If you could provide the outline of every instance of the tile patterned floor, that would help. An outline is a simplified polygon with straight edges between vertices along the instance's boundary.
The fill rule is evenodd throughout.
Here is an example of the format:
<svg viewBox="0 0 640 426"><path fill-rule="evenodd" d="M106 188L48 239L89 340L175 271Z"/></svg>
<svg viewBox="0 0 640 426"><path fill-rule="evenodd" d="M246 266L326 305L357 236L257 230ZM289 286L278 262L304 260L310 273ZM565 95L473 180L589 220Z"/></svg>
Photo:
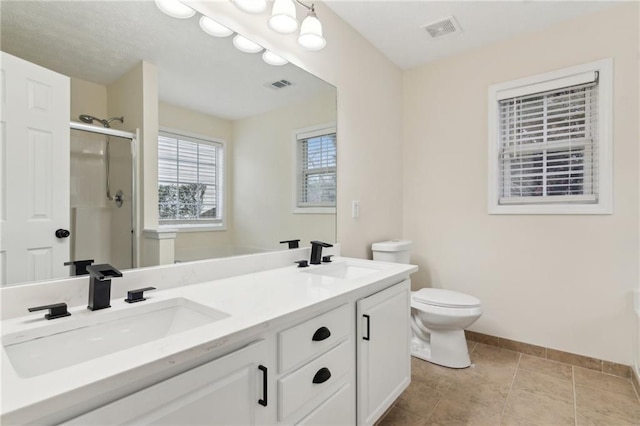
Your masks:
<svg viewBox="0 0 640 426"><path fill-rule="evenodd" d="M458 370L437 366L412 357L412 383L378 424L379 426L484 425L600 425L605 426L640 425L640 400L630 380L623 378L474 342L468 342L472 364L470 368Z"/></svg>

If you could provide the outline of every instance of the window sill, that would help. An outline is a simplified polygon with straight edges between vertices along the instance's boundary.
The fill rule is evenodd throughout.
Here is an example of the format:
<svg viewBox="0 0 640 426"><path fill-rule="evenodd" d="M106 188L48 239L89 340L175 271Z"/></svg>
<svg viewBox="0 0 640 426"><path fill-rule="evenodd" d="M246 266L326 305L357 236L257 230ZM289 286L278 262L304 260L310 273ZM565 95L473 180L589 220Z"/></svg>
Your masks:
<svg viewBox="0 0 640 426"><path fill-rule="evenodd" d="M537 205L490 205L488 213L494 215L606 215L613 214L613 207L600 204L541 204Z"/></svg>
<svg viewBox="0 0 640 426"><path fill-rule="evenodd" d="M178 233L201 232L207 232L226 231L227 229L225 224L213 224L209 223L207 224L161 224L159 227L160 230L169 229L173 230Z"/></svg>
<svg viewBox="0 0 640 426"><path fill-rule="evenodd" d="M336 208L334 207L307 207L305 208L294 208L293 213L294 214L336 214Z"/></svg>

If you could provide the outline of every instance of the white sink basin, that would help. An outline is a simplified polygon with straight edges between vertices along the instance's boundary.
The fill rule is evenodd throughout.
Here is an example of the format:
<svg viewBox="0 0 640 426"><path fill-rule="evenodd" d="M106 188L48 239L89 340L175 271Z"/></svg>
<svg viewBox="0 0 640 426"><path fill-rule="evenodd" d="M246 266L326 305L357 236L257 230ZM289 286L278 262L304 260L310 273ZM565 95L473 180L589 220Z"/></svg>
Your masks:
<svg viewBox="0 0 640 426"><path fill-rule="evenodd" d="M176 298L155 303L143 302L120 310L89 312L51 321L46 325L23 332L3 336L2 341L5 351L16 373L23 378L33 377L166 337L223 319L230 315L182 298Z"/></svg>
<svg viewBox="0 0 640 426"><path fill-rule="evenodd" d="M343 279L353 279L362 277L374 273L379 272L381 269L373 266L367 266L350 262L333 262L333 263L321 265L303 270L307 273Z"/></svg>

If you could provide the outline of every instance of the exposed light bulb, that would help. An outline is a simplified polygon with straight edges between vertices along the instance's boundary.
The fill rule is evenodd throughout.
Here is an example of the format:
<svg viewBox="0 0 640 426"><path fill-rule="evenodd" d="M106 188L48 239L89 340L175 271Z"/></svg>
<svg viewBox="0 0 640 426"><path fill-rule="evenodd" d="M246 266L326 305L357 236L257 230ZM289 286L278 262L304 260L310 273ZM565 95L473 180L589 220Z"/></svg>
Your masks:
<svg viewBox="0 0 640 426"><path fill-rule="evenodd" d="M296 9L293 0L275 0L272 11L272 15L268 21L268 24L271 29L282 34L289 34L295 32L298 28L298 22L296 18Z"/></svg>
<svg viewBox="0 0 640 426"><path fill-rule="evenodd" d="M217 37L226 37L232 35L233 31L223 25L208 17L202 16L199 21L199 24L202 30L208 34Z"/></svg>
<svg viewBox="0 0 640 426"><path fill-rule="evenodd" d="M313 11L311 11L303 21L300 28L300 33L297 41L299 45L309 50L320 50L326 46L326 41L323 36L322 25Z"/></svg>
<svg viewBox="0 0 640 426"><path fill-rule="evenodd" d="M266 49L262 56L264 62L270 65L279 66L284 65L288 63L288 61L280 56Z"/></svg>
<svg viewBox="0 0 640 426"><path fill-rule="evenodd" d="M267 9L267 4L266 0L232 0L235 6L247 13L258 14L263 12Z"/></svg>
<svg viewBox="0 0 640 426"><path fill-rule="evenodd" d="M235 47L241 51L248 53L256 53L262 51L263 47L256 43L238 34L233 38L233 43Z"/></svg>
<svg viewBox="0 0 640 426"><path fill-rule="evenodd" d="M182 19L186 19L190 18L196 14L195 10L178 0L155 0L156 5L161 11L170 16L176 18Z"/></svg>

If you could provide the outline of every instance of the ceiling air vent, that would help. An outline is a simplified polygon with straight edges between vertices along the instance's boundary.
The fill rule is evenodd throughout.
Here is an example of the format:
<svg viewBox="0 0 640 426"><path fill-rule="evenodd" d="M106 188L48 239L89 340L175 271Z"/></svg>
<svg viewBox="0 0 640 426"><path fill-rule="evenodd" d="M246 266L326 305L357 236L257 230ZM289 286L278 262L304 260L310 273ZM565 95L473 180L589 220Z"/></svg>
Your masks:
<svg viewBox="0 0 640 426"><path fill-rule="evenodd" d="M269 84L266 85L274 89L281 89L294 85L290 81L283 79Z"/></svg>
<svg viewBox="0 0 640 426"><path fill-rule="evenodd" d="M451 16L441 20L422 26L430 35L432 38L436 38L455 33L462 31L458 23L453 16Z"/></svg>

